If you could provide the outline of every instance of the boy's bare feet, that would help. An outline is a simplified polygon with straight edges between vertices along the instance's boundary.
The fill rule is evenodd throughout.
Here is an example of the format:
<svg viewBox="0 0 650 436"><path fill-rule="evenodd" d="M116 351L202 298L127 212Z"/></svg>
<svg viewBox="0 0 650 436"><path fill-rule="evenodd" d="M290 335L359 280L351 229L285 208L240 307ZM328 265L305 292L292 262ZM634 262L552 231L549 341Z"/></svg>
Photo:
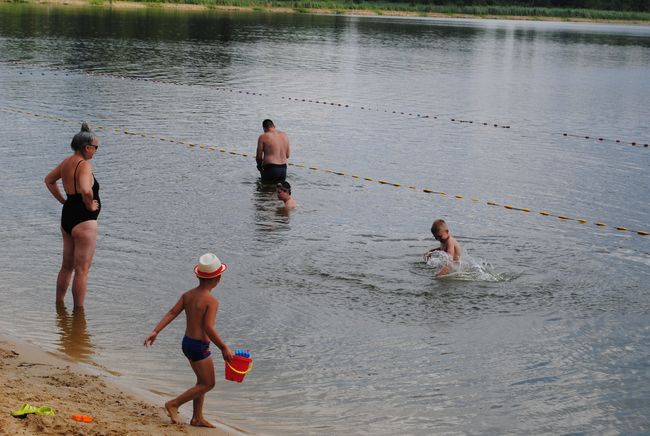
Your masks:
<svg viewBox="0 0 650 436"><path fill-rule="evenodd" d="M190 425L195 426L202 427L215 428L215 426L203 418L199 418L201 419L193 419L190 421Z"/></svg>
<svg viewBox="0 0 650 436"><path fill-rule="evenodd" d="M178 424L178 407L171 404L171 400L165 403L165 408L169 417L170 417L172 423L177 424Z"/></svg>

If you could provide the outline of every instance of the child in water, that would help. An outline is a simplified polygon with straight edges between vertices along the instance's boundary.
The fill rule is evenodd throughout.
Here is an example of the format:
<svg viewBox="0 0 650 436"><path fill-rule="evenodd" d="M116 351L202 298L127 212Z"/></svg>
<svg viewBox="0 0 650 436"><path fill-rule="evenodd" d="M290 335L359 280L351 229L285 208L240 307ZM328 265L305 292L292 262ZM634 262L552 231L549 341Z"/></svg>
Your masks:
<svg viewBox="0 0 650 436"><path fill-rule="evenodd" d="M433 252L438 251L442 251L448 254L454 263L460 261L461 253L461 249L459 244L456 240L450 233L447 225L445 221L441 219L437 219L432 223L431 231L435 239L441 243L440 247L435 248L425 253L424 258L427 262L431 257ZM440 277L448 273L453 263L449 262L436 274L436 277Z"/></svg>
<svg viewBox="0 0 650 436"><path fill-rule="evenodd" d="M278 199L284 202L284 209L289 210L296 208L297 204L291 195L291 185L285 181L281 181L276 186L276 191Z"/></svg>
<svg viewBox="0 0 650 436"><path fill-rule="evenodd" d="M214 426L203 417L203 409L204 395L215 386L215 374L209 346L211 340L221 351L223 358L226 362L231 362L233 357L232 351L220 338L214 325L219 302L211 293L212 289L218 285L221 279L221 274L227 269L227 265L220 262L216 255L208 253L200 257L198 265L195 266L194 271L199 281L199 285L192 289L182 294L180 298L147 337L144 342L145 347L153 345L158 334L184 310L186 314L186 326L185 335L182 341L182 349L197 377L197 384L175 398L165 403L165 407L172 423L178 423L178 409L182 404L193 400L193 414L190 425L214 428Z"/></svg>

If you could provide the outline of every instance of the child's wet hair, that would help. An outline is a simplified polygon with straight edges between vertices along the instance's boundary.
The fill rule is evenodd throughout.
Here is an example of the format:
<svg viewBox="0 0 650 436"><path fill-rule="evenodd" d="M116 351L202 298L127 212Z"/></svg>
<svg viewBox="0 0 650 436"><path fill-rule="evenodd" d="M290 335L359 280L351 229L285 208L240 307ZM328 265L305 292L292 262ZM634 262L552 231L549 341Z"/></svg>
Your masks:
<svg viewBox="0 0 650 436"><path fill-rule="evenodd" d="M447 228L447 226L446 222L442 219L438 219L433 222L433 223L431 227L431 233L435 235L436 233L442 229Z"/></svg>
<svg viewBox="0 0 650 436"><path fill-rule="evenodd" d="M278 183L277 183L276 187L281 190L285 191L291 195L291 185L286 181L282 181Z"/></svg>

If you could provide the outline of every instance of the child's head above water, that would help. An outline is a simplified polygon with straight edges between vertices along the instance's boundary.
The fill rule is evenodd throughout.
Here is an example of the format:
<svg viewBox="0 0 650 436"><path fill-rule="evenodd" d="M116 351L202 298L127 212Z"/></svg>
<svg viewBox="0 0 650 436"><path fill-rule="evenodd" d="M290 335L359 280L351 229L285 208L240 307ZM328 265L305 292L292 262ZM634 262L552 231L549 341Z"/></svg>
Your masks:
<svg viewBox="0 0 650 436"><path fill-rule="evenodd" d="M448 227L446 223L443 219L437 219L432 223L431 231L435 239L439 241L444 241L448 239L449 233Z"/></svg>

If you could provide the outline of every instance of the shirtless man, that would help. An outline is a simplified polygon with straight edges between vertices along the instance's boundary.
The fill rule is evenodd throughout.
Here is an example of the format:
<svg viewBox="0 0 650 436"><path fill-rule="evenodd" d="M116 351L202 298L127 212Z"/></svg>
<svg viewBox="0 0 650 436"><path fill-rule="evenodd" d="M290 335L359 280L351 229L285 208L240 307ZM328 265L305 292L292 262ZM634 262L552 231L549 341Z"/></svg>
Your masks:
<svg viewBox="0 0 650 436"><path fill-rule="evenodd" d="M261 174L261 179L263 183L277 183L286 179L287 165L288 158L290 157L290 146L288 136L283 132L277 130L272 120L267 119L262 122L264 133L259 136L258 140L256 156L257 168Z"/></svg>

